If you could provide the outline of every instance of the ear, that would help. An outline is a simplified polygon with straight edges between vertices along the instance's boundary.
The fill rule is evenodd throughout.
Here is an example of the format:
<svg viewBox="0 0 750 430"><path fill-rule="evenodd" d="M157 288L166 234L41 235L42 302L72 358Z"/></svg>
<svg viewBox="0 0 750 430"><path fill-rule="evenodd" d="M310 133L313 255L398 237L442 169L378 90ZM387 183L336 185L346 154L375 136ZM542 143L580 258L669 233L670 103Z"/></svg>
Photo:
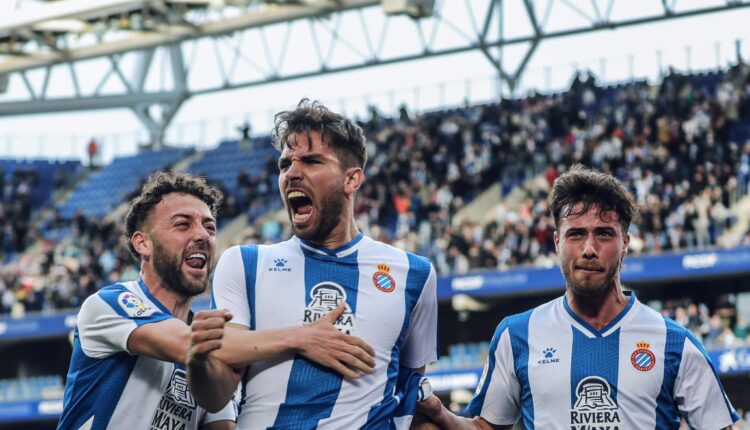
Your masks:
<svg viewBox="0 0 750 430"><path fill-rule="evenodd" d="M351 167L346 170L345 174L344 191L346 195L351 195L357 192L363 183L364 181L364 173L362 169L358 167Z"/></svg>
<svg viewBox="0 0 750 430"><path fill-rule="evenodd" d="M630 234L628 233L627 232L624 236L623 241L624 249L623 247L623 252L622 254L623 258L627 255L629 247L630 238Z"/></svg>
<svg viewBox="0 0 750 430"><path fill-rule="evenodd" d="M140 231L136 231L131 238L131 243L137 252L144 258L149 257L152 253L152 244L149 238L145 232Z"/></svg>
<svg viewBox="0 0 750 430"><path fill-rule="evenodd" d="M555 230L553 234L553 237L555 248L556 253L559 255L559 237L558 230Z"/></svg>

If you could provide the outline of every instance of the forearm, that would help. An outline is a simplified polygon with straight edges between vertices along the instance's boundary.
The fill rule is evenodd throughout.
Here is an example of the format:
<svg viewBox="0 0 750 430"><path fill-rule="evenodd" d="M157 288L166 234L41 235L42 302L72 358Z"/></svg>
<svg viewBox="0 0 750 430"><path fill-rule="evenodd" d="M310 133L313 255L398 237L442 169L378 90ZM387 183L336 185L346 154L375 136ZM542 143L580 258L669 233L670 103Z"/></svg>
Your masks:
<svg viewBox="0 0 750 430"><path fill-rule="evenodd" d="M250 364L285 354L292 354L298 352L300 333L301 327L292 327L277 329L254 331L227 326L225 331L221 349L214 352L215 356L235 369L242 368Z"/></svg>
<svg viewBox="0 0 750 430"><path fill-rule="evenodd" d="M177 319L170 319L157 323L143 325L132 332L128 339L127 346L130 353L136 355L143 355L165 361L186 365L186 360L190 339L190 328L183 322Z"/></svg>
<svg viewBox="0 0 750 430"><path fill-rule="evenodd" d="M222 409L230 400L238 385L241 375L241 371L236 370L217 358L213 354L209 354L208 358L204 361L190 363L187 367L189 388L196 402L209 412L214 413Z"/></svg>

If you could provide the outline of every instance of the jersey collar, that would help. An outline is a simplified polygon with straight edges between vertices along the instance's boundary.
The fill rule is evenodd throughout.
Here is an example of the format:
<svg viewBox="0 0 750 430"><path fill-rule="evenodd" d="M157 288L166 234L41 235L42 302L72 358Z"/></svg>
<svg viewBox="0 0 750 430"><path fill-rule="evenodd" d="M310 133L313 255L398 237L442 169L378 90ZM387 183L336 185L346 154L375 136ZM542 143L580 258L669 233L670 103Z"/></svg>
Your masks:
<svg viewBox="0 0 750 430"><path fill-rule="evenodd" d="M137 283L141 289L144 295L164 313L169 315L173 315L156 297L151 294L143 279L139 277Z"/></svg>
<svg viewBox="0 0 750 430"><path fill-rule="evenodd" d="M620 323L633 307L633 306L637 300L634 292L630 291L623 291L624 294L629 297L628 302L625 307L613 320L600 330L597 330L577 315L570 307L567 301L567 297L563 294L562 302L565 312L579 325L595 337L603 337L611 333Z"/></svg>
<svg viewBox="0 0 750 430"><path fill-rule="evenodd" d="M316 245L310 241L304 240L294 236L293 240L297 241L304 249L323 255L334 257L344 257L351 254L361 247L363 234L359 233L348 243L331 250L325 247Z"/></svg>

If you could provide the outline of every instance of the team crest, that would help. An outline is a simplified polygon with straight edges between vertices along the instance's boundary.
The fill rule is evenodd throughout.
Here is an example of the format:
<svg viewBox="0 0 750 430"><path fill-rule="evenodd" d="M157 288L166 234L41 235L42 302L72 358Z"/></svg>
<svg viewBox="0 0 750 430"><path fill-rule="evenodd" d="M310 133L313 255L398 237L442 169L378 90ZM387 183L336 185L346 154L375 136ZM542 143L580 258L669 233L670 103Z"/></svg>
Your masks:
<svg viewBox="0 0 750 430"><path fill-rule="evenodd" d="M345 289L340 285L330 281L324 281L314 286L310 293L310 302L304 310L302 324L307 324L316 321L337 307L342 303L346 303L346 311L333 323L336 329L348 335L352 334L354 323L354 315L345 299L347 299Z"/></svg>
<svg viewBox="0 0 750 430"><path fill-rule="evenodd" d="M136 318L151 315L153 312L153 308L145 303L140 297L128 291L118 294L117 302L129 317Z"/></svg>
<svg viewBox="0 0 750 430"><path fill-rule="evenodd" d="M619 409L612 397L612 390L607 380L596 376L590 376L581 380L576 387L576 400L575 404L570 412L570 430L578 430L617 429L622 424L619 414Z"/></svg>
<svg viewBox="0 0 750 430"><path fill-rule="evenodd" d="M390 267L386 264L382 263L378 265L378 271L373 274L373 282L376 288L381 291L388 293L392 292L396 288L396 283L394 279L390 274Z"/></svg>
<svg viewBox="0 0 750 430"><path fill-rule="evenodd" d="M655 365L656 359L654 354L649 348L650 344L644 341L636 343L637 349L631 354L631 362L634 367L638 370L643 372L651 370Z"/></svg>

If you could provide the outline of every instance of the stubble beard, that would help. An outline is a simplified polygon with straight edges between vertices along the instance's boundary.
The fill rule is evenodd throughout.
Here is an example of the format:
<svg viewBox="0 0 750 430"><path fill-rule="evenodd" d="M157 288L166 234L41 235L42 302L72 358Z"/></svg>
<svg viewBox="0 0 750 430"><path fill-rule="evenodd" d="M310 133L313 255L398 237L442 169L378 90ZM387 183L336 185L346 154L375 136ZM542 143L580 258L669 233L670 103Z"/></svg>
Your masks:
<svg viewBox="0 0 750 430"><path fill-rule="evenodd" d="M615 277L618 276L621 263L620 261L606 272L603 282L597 283L588 282L584 283L580 283L575 280L573 276L572 269L567 265L563 265L563 274L567 286L575 295L584 297L593 298L599 297L605 293L614 283Z"/></svg>

